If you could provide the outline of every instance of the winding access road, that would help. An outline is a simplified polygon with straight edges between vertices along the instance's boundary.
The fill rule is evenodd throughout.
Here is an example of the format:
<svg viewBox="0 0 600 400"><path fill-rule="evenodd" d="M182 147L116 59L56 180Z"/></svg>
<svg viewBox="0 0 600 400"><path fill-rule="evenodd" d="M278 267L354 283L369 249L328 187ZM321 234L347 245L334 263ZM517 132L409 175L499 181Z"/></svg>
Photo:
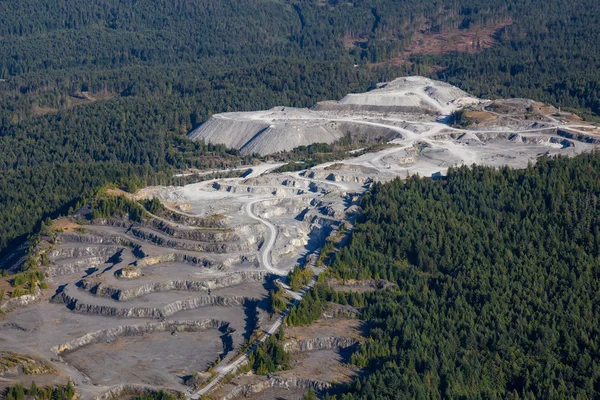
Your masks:
<svg viewBox="0 0 600 400"><path fill-rule="evenodd" d="M192 394L189 398L193 400L198 400L204 395L210 392L219 385L222 380L230 373L235 372L240 367L246 363L250 354L255 351L258 346L266 341L266 339L276 332L283 323L283 321L288 312L287 309L275 322L263 337L256 343L245 353L234 361L226 365L220 365L215 369L216 375L208 384L198 391ZM298 300L293 302L293 306L297 305Z"/></svg>
<svg viewBox="0 0 600 400"><path fill-rule="evenodd" d="M274 274L281 276L287 275L287 272L274 267L270 261L270 254L273 247L275 243L277 232L276 227L270 222L255 215L252 210L253 205L260 202L265 200L256 200L246 204L246 212L251 218L260 222L268 227L270 231L269 239L263 245L261 249L261 263L266 270Z"/></svg>
<svg viewBox="0 0 600 400"><path fill-rule="evenodd" d="M298 292L290 305L277 319L269 329L264 336L242 355L235 360L225 365L218 365L215 369L216 375L208 384L198 391L190 395L188 398L194 400L199 400L204 395L211 392L214 388L218 386L223 379L229 374L234 372L248 361L249 355L255 351L259 345L265 342L267 338L276 333L282 324L285 318L291 309L296 306L305 294L314 285L315 281L314 279L306 287Z"/></svg>
<svg viewBox="0 0 600 400"><path fill-rule="evenodd" d="M188 398L193 400L197 400L217 387L224 378L230 373L235 372L238 368L246 363L250 354L255 351L258 346L266 341L266 339L278 331L291 308L295 307L309 289L314 285L315 281L313 279L308 286L296 293L288 290L294 300L288 307L276 320L261 339L242 355L233 361L227 364L220 364L215 369L216 376L205 386L201 389L191 394ZM261 250L261 262L264 268L270 272L281 276L287 275L286 272L276 268L271 264L269 257L271 251L275 243L277 231L275 226L268 221L259 217L253 213L252 208L255 204L265 200L256 200L246 204L246 211L249 216L267 226L270 231L269 239L263 246Z"/></svg>

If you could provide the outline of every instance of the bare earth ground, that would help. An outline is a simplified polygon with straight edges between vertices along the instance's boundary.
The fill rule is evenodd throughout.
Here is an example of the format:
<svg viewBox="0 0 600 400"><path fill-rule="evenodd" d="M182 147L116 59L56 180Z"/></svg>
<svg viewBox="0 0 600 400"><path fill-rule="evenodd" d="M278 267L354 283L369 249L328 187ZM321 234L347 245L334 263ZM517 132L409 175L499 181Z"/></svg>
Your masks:
<svg viewBox="0 0 600 400"><path fill-rule="evenodd" d="M410 45L405 52L405 58L412 54L442 54L456 51L472 53L478 52L493 46L496 41L496 36L501 29L512 24L512 20L505 21L488 27L479 27L467 29L457 29L451 30L441 33L430 33L428 30L424 29L415 34Z"/></svg>
<svg viewBox="0 0 600 400"><path fill-rule="evenodd" d="M169 386L179 383L177 377L190 375L195 371L207 369L223 350L219 331L211 330L200 334L183 332L175 336L168 332L121 338L111 343L101 343L85 347L80 350L65 356L65 361L91 378L93 384L105 386L123 383L138 383L150 385Z"/></svg>
<svg viewBox="0 0 600 400"><path fill-rule="evenodd" d="M67 232L71 232L79 228L83 228L82 226L78 224L67 218L59 218L55 220L54 219L52 226L52 230L59 231L61 230Z"/></svg>
<svg viewBox="0 0 600 400"><path fill-rule="evenodd" d="M253 400L298 400L302 399L306 391L307 390L301 389L272 388L269 388L263 392L252 395L246 398Z"/></svg>
<svg viewBox="0 0 600 400"><path fill-rule="evenodd" d="M286 377L294 377L325 382L335 382L339 383L351 381L357 375L356 371L345 365L345 358L336 350L321 350L310 352L294 354L293 369L281 372L280 375Z"/></svg>
<svg viewBox="0 0 600 400"><path fill-rule="evenodd" d="M354 319L332 318L334 319L321 319L306 327L290 327L286 328L285 333L286 339L307 339L323 337L343 337L360 338L361 332L362 320Z"/></svg>

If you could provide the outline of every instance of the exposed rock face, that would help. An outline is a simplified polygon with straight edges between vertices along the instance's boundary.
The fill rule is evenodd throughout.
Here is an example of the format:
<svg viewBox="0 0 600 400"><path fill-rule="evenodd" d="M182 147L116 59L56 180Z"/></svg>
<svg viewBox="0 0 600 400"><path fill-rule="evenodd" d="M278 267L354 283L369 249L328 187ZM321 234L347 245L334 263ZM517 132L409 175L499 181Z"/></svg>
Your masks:
<svg viewBox="0 0 600 400"><path fill-rule="evenodd" d="M273 375L266 381L255 384L242 385L236 388L220 400L230 400L239 397L248 397L253 394L258 393L270 388L278 388L311 389L317 392L321 392L331 387L330 383L291 377L284 377Z"/></svg>
<svg viewBox="0 0 600 400"><path fill-rule="evenodd" d="M136 261L135 265L142 268L162 263L177 262L188 263L207 268L225 268L237 263L248 263L258 265L258 261L256 255L233 255L221 261L217 261L203 257L200 257L188 254L174 253L163 254L165 255L145 257Z"/></svg>
<svg viewBox="0 0 600 400"><path fill-rule="evenodd" d="M327 309L323 312L322 317L327 319L336 318L357 318L360 316L360 312L354 307L349 305L330 304Z"/></svg>
<svg viewBox="0 0 600 400"><path fill-rule="evenodd" d="M130 233L137 238L153 243L160 246L187 251L220 253L224 253L249 250L256 250L256 246L244 245L243 243L221 242L208 242L190 241L172 240L167 237L163 237L142 228L135 227L130 230Z"/></svg>
<svg viewBox="0 0 600 400"><path fill-rule="evenodd" d="M210 372L195 372L194 374L185 379L184 384L196 390L197 390L203 386L212 378L213 374Z"/></svg>
<svg viewBox="0 0 600 400"><path fill-rule="evenodd" d="M93 315L122 318L163 318L174 314L181 311L207 306L241 306L245 305L247 301L256 301L259 299L252 299L241 296L203 296L196 298L176 301L163 307L134 307L130 308L109 306L83 303L63 292L61 292L53 297L52 301L56 303L62 303L72 310L79 313Z"/></svg>
<svg viewBox="0 0 600 400"><path fill-rule="evenodd" d="M152 218L150 224L155 229L164 233L169 236L176 238L198 241L214 241L225 242L238 240L239 238L232 230L218 229L210 229L192 228L184 229L156 218Z"/></svg>
<svg viewBox="0 0 600 400"><path fill-rule="evenodd" d="M347 164L333 164L331 167L318 170L308 170L300 174L310 179L316 179L334 182L351 183L366 184L373 181L373 176L377 175L377 171L372 168L364 167L366 166ZM411 161L414 162L414 156Z"/></svg>
<svg viewBox="0 0 600 400"><path fill-rule="evenodd" d="M280 196L294 196L301 195L305 193L305 189L283 188L275 188L255 186L251 186L229 185L216 182L213 184L213 188L217 190L232 193L240 194L240 193L263 194L276 194Z"/></svg>
<svg viewBox="0 0 600 400"><path fill-rule="evenodd" d="M591 135L586 135L579 132L576 132L563 129L560 129L556 132L559 136L575 140L592 144L599 144L600 140L597 136Z"/></svg>
<svg viewBox="0 0 600 400"><path fill-rule="evenodd" d="M358 343L357 339L345 337L322 337L318 338L315 338L303 340L296 340L294 339L286 341L283 345L285 351L290 352L302 352L323 350L345 348L352 346Z"/></svg>
<svg viewBox="0 0 600 400"><path fill-rule="evenodd" d="M33 294L28 294L14 298L10 299L0 306L0 310L4 313L8 312L16 308L23 307L27 306L36 302L41 299L42 293L38 286L36 286Z"/></svg>
<svg viewBox="0 0 600 400"><path fill-rule="evenodd" d="M182 262L194 264L203 267L211 268L220 266L220 264L208 259L195 256L191 255L176 253L169 253L160 256L148 257L136 261L136 265L141 268L157 264L171 262Z"/></svg>
<svg viewBox="0 0 600 400"><path fill-rule="evenodd" d="M205 319L198 321L191 321L187 320L181 321L169 321L158 323L153 323L121 326L111 329L98 331L90 333L61 345L53 347L51 350L58 355L77 350L78 348L95 343L108 342L113 342L116 338L126 336L136 336L161 332L175 331L184 332L194 332L203 331L207 329L217 329L229 326L227 322L211 319Z"/></svg>
<svg viewBox="0 0 600 400"><path fill-rule="evenodd" d="M170 211L167 211L169 218L180 224L188 226L193 226L205 228L226 228L226 218L222 217L215 216L203 217L196 217ZM183 204L178 207L181 208L185 206L188 208L191 206L188 204Z"/></svg>
<svg viewBox="0 0 600 400"><path fill-rule="evenodd" d="M128 228L131 224L131 223L127 217L128 216L124 216L120 219L114 218L101 218L95 219L92 221L94 225L113 226L113 227Z"/></svg>
<svg viewBox="0 0 600 400"><path fill-rule="evenodd" d="M79 259L66 263L56 264L48 266L45 270L46 274L50 277L55 277L63 275L73 274L85 270L89 268L95 268L105 262L107 258L105 257L89 257L87 258Z"/></svg>
<svg viewBox="0 0 600 400"><path fill-rule="evenodd" d="M270 219L276 217L287 215L297 215L308 209L308 207L316 205L314 199L302 197L292 197L290 198L278 198L261 202L257 209L259 211L262 218Z"/></svg>
<svg viewBox="0 0 600 400"><path fill-rule="evenodd" d="M122 279L135 279L140 277L143 275L141 269L136 267L129 266L119 270L115 273L115 277Z"/></svg>
<svg viewBox="0 0 600 400"><path fill-rule="evenodd" d="M82 280L82 287L87 290L94 291L96 295L106 297L111 297L120 301L124 301L156 292L175 291L206 291L213 289L238 285L244 283L258 282L263 281L268 274L266 271L243 271L238 273L232 273L224 276L209 280L175 280L159 282L152 282L136 288L128 289L121 289L94 283L93 281ZM140 274L142 270L136 269Z"/></svg>
<svg viewBox="0 0 600 400"><path fill-rule="evenodd" d="M83 258L98 257L106 259L112 256L124 247L110 246L83 246L61 247L49 251L47 256L49 260L54 260L71 258L75 258L79 259Z"/></svg>
<svg viewBox="0 0 600 400"><path fill-rule="evenodd" d="M133 245L130 240L119 236L97 235L87 234L64 233L59 236L59 243L75 243L94 244L111 245L124 246L129 247Z"/></svg>
<svg viewBox="0 0 600 400"><path fill-rule="evenodd" d="M120 398L126 395L138 395L136 396L151 395L157 393L165 388L160 388L149 386L129 384L125 384L123 385L119 385L115 387L103 394L99 396L93 397L92 400L115 400ZM179 394L180 392L169 390L169 392L173 392L175 394Z"/></svg>

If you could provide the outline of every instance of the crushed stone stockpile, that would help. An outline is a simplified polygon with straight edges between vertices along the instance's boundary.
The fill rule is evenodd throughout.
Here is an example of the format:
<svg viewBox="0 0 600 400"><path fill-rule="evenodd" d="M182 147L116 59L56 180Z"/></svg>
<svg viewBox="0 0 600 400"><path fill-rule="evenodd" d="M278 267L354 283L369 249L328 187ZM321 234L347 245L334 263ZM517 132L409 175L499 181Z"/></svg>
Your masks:
<svg viewBox="0 0 600 400"><path fill-rule="evenodd" d="M388 148L379 152L367 154L342 162L376 169L380 173L390 173L404 177L411 174L426 176L444 174L449 167L475 163L483 165L521 167L543 155L573 155L590 150L600 142L596 127L569 113L562 113L553 107L529 99L488 100L478 99L452 85L422 77L404 77L379 85L367 93L348 94L339 101L323 101L308 109L278 107L264 111L217 114L189 134L190 139L224 144L241 150L242 155L256 153L263 155L292 150L296 147L316 143L332 143L348 135L362 143L388 142ZM318 175L340 181L365 178L322 173ZM460 110L462 114L459 121L453 113Z"/></svg>
<svg viewBox="0 0 600 400"><path fill-rule="evenodd" d="M380 85L375 89L366 93L348 95L338 102L330 101L319 103L311 109L301 109L285 107L278 107L265 111L217 114L189 134L190 139L222 144L239 149L244 154L258 153L262 155L291 150L296 147L319 142L324 143L331 143L339 139L352 130L347 126L356 123L348 112L379 113L377 112L407 113L419 115L421 119L429 119L438 114L448 114L461 106L479 101L463 91L448 84L421 77L397 78L389 83ZM371 126L371 130L379 130L383 127Z"/></svg>

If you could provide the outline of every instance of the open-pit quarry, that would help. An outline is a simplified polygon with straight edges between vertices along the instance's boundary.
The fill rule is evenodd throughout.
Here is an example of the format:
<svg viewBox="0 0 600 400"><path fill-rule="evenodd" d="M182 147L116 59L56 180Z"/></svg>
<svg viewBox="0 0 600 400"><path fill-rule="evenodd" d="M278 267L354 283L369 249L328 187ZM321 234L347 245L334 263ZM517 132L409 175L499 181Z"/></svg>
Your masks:
<svg viewBox="0 0 600 400"><path fill-rule="evenodd" d="M44 363L49 367L30 377L23 368L3 369L0 382L29 382L50 376L73 381L82 399L115 398L162 387L196 399L209 392L220 398L300 398L306 387L324 391L332 383L351 379L357 372L344 366L347 355L360 341L360 326L351 316L326 319L309 328L293 328L285 348L298 355L292 369L269 377L244 376L225 382L220 381L245 360L241 350L254 332L274 332L283 319L268 312L268 291L297 264L309 266L319 273L314 261L327 238L351 223L360 211L359 199L372 183L417 174L430 177L444 174L450 167L473 163L498 166L524 167L541 156L572 155L592 150L600 138L598 129L572 115L531 100L480 100L444 83L417 77L401 78L363 94L348 95L340 101L321 102L309 109L277 108L265 111L216 115L191 133L190 137L239 148L244 154L269 154L319 142L331 143L348 136L368 142L388 143L380 152L350 151L345 158L296 172L275 172L283 163L268 162L249 167L244 177L212 180L179 187L148 187L128 197L132 200L158 198L166 209L154 214L147 211L139 222L120 215L107 218L88 218L86 206L58 224L45 239L46 251L42 268L50 287L20 300L1 305L5 313L0 319L0 349ZM453 120L458 109L464 110L461 122ZM291 301L302 293L287 293Z"/></svg>

